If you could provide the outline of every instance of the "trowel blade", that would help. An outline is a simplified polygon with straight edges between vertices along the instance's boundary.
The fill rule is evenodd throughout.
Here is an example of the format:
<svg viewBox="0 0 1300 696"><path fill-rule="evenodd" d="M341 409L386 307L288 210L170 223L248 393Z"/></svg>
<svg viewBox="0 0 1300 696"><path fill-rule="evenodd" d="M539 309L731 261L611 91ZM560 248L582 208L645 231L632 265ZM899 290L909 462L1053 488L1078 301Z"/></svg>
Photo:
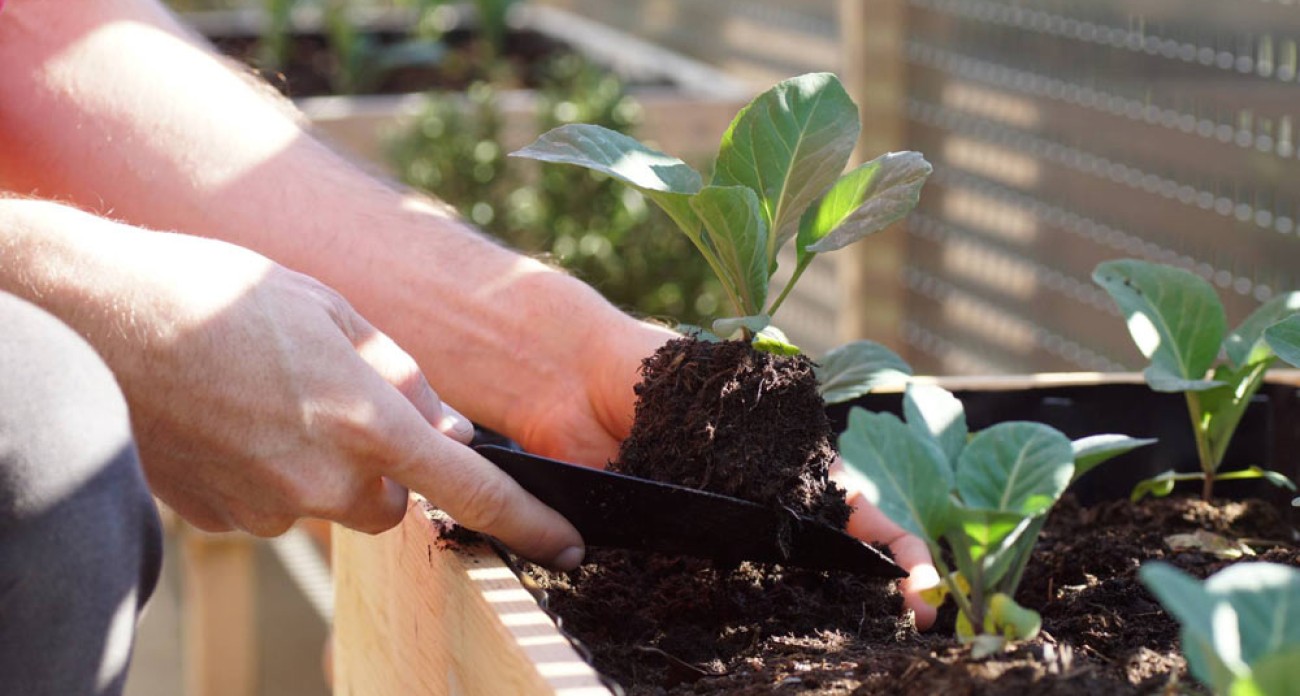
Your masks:
<svg viewBox="0 0 1300 696"><path fill-rule="evenodd" d="M906 577L906 573L883 553L835 528L785 510L776 510L740 499L581 466L492 445L476 446L477 452L497 465L537 498L563 515L577 528L589 546L652 551L715 559L726 562L757 561L822 570L840 570L887 578Z"/></svg>

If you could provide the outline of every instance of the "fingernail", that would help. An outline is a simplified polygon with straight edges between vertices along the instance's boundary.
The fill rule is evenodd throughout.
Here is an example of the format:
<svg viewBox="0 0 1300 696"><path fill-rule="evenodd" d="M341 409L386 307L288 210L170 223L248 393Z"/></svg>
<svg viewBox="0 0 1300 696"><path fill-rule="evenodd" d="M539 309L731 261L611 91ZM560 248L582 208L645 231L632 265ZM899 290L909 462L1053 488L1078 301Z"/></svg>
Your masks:
<svg viewBox="0 0 1300 696"><path fill-rule="evenodd" d="M552 563L553 568L562 571L570 571L576 569L582 562L585 555L585 551L582 547L574 546L566 549L556 556Z"/></svg>
<svg viewBox="0 0 1300 696"><path fill-rule="evenodd" d="M453 437L463 442L468 442L473 438L474 427L471 421L449 405L443 403L442 408L442 417L437 427L440 431Z"/></svg>

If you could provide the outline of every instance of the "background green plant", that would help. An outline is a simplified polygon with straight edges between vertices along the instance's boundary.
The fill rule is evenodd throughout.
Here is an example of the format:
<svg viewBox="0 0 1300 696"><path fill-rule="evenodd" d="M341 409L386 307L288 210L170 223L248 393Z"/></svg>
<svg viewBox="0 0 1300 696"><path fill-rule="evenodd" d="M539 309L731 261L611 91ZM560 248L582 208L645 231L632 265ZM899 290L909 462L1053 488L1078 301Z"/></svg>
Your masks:
<svg viewBox="0 0 1300 696"><path fill-rule="evenodd" d="M501 146L504 125L498 109L499 91L491 85L478 82L464 94L434 95L413 125L390 142L389 157L404 183L436 194L484 230L523 251L547 257L599 289L612 302L640 316L673 317L692 324L718 311L722 290L704 261L695 255L688 240L673 231L672 223L659 209L647 205L640 194L622 187L603 174L572 168L538 167L520 160L507 161ZM577 56L567 55L551 60L544 69L535 119L538 132L571 122L595 123L618 132L632 134L641 113L620 79Z"/></svg>
<svg viewBox="0 0 1300 696"><path fill-rule="evenodd" d="M956 632L960 640L973 643L976 656L991 654L1009 641L1033 638L1042 624L1037 612L1017 604L1013 598L1050 509L1071 483L1104 461L1150 442L1119 435L1101 435L1072 441L1055 429L1033 422L1002 422L971 435L962 403L939 386L914 383L906 388L903 406L905 421L889 413L873 413L857 407L850 412L847 430L839 437L839 449L846 466L864 477L863 495L896 524L925 542L944 582L925 599L937 606L948 596L959 606Z"/></svg>
<svg viewBox="0 0 1300 696"><path fill-rule="evenodd" d="M353 94L373 92L392 71L412 67L427 67L441 64L449 54L443 39L443 29L438 19L438 11L445 6L456 4L448 0L391 0L382 6L410 9L414 14L405 35L395 42L385 42L355 21L355 11L359 3L352 0L260 0L267 19L258 43L260 67L268 72L282 69L288 64L293 48L293 14L296 8L313 5L319 10L332 68L330 75L331 87L335 94ZM475 37L468 49L473 65L496 66L506 47L509 11L519 0L474 0L470 5L474 11ZM462 71L467 68L460 64L452 69Z"/></svg>
<svg viewBox="0 0 1300 696"><path fill-rule="evenodd" d="M858 111L837 76L831 73L811 73L784 80L761 94L740 110L723 136L708 185L701 173L680 159L646 146L635 139L590 122L554 128L511 156L580 167L613 176L647 196L671 217L718 277L732 314L713 321L710 329L721 338L740 333L758 349L785 355L800 352L776 332L762 333L809 261L820 253L837 250L873 234L905 216L918 202L920 190L932 168L917 152L887 153L843 175L861 130ZM800 261L785 289L770 306L766 303L781 247L794 240Z"/></svg>
<svg viewBox="0 0 1300 696"><path fill-rule="evenodd" d="M1202 479L1202 498L1211 500L1215 480L1260 479L1295 491L1295 485L1285 475L1254 466L1238 471L1219 473L1227 449L1244 413L1262 384L1267 370L1277 361L1274 344L1286 355L1287 320L1300 310L1300 292L1284 293L1264 303L1229 333L1225 310L1213 286L1199 276L1181 268L1132 259L1106 261L1096 267L1092 278L1110 294L1124 315L1131 335L1140 351L1152 362L1143 372L1146 383L1157 392L1185 393L1201 471L1193 474L1168 471L1136 484L1132 496L1135 501L1147 494L1168 495L1178 481Z"/></svg>
<svg viewBox="0 0 1300 696"><path fill-rule="evenodd" d="M1218 694L1238 696L1292 696L1300 692L1300 570L1274 563L1242 563L1231 566L1202 582L1166 563L1154 562L1143 565L1138 574L1143 583L1181 624L1180 640L1191 674Z"/></svg>

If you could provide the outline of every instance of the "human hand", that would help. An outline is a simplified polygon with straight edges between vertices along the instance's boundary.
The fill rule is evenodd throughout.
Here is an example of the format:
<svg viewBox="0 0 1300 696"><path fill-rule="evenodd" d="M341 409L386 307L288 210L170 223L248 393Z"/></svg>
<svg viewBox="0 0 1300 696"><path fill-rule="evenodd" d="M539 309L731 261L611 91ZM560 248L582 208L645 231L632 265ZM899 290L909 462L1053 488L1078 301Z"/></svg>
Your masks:
<svg viewBox="0 0 1300 696"><path fill-rule="evenodd" d="M925 543L917 537L907 533L885 515L863 495L863 482L859 476L848 469L837 459L831 470L831 478L847 491L846 498L853 510L847 526L848 533L866 542L886 544L892 552L896 561L910 575L901 582L905 606L914 613L917 628L923 631L932 625L936 617L937 609L926 602L921 596L922 591L938 586L940 579Z"/></svg>
<svg viewBox="0 0 1300 696"><path fill-rule="evenodd" d="M281 533L300 517L319 517L372 533L396 525L407 509L407 487L421 493L466 526L496 536L523 555L556 566L574 566L581 558L580 537L567 521L518 487L508 476L464 445L473 432L467 420L440 402L413 360L326 286L242 248L211 240L139 230L50 204L41 204L28 226L38 230L30 245L17 242L17 266L37 269L33 284L47 306L77 328L104 356L126 393L146 474L156 493L186 519L207 530L242 529L262 536Z"/></svg>
<svg viewBox="0 0 1300 696"><path fill-rule="evenodd" d="M546 407L532 412L514 436L527 451L571 462L602 468L617 456L620 442L630 433L635 411L635 386L640 380L640 364L663 344L680 335L661 326L635 320L620 313L607 319L609 323L587 333L588 339L578 342L581 352L576 355L576 368L569 375L555 375L546 393L540 394L536 402Z"/></svg>

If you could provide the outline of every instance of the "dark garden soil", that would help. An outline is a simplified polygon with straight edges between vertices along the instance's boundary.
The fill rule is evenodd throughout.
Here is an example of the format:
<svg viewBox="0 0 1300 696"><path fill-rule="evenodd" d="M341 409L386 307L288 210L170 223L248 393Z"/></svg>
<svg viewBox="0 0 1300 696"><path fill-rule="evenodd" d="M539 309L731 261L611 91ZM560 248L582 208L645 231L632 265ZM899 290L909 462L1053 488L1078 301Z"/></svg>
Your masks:
<svg viewBox="0 0 1300 696"><path fill-rule="evenodd" d="M512 31L507 35L500 62L491 60L486 48L473 33L465 30L454 30L442 35L447 51L445 58L436 64L391 69L365 82L358 91L365 94L399 94L435 90L462 90L477 81L491 81L503 88L537 88L546 60L571 51L567 47L537 32L525 30ZM251 36L209 37L219 51L247 65L288 97L303 97L335 94L331 76L339 73L338 57L330 50L326 36L319 34L300 34L292 37L287 64L277 69L267 68L261 59L259 38ZM400 42L405 36L397 32L387 31L370 34L376 45L388 45Z"/></svg>
<svg viewBox="0 0 1300 696"><path fill-rule="evenodd" d="M569 574L555 574L531 567L526 571L547 593L548 609L561 618L563 629L589 649L597 668L633 694L743 693L874 694L1172 694L1174 685L1191 686L1178 647L1178 627L1136 579L1137 567L1146 560L1162 559L1202 578L1233 562L1199 550L1176 550L1166 538L1202 530L1245 541L1259 555L1248 559L1300 565L1300 548L1290 541L1290 527L1271 504L1258 501L1208 503L1188 498L1149 500L1135 505L1121 500L1084 510L1067 497L1050 516L1020 589L1017 600L1042 612L1044 629L1040 637L1003 654L977 661L952 638L953 613L948 604L936 628L921 635L902 612L901 597L892 585L840 574L749 564L724 568L699 560L592 549L584 566Z"/></svg>
<svg viewBox="0 0 1300 696"><path fill-rule="evenodd" d="M1191 498L1109 502L1083 509L1068 495L1049 517L1016 599L1043 614L1041 636L994 657L976 660L951 636L955 613L948 604L934 630L918 634L894 584L833 572L819 572L748 563L726 566L702 560L593 548L583 566L565 575L526 566L525 575L544 591L546 608L559 618L561 628L589 650L596 668L634 694L742 693L877 694L1145 694L1194 690L1178 648L1178 627L1137 580L1137 568L1147 560L1162 559L1203 578L1234 561L1211 549L1244 543L1256 556L1245 558L1300 565L1300 552L1288 522L1271 503L1218 501L1216 506ZM757 355L742 344L678 341L645 362L637 424L616 466L635 475L664 479L839 518L831 499L842 493L824 481L830 439L820 405L806 394L812 366L805 360ZM798 436L812 446L802 456L786 445ZM739 429L750 416L762 425L743 435ZM756 466L748 472L734 466L744 461Z"/></svg>
<svg viewBox="0 0 1300 696"><path fill-rule="evenodd" d="M841 489L826 478L835 454L832 445L833 434L813 372L813 363L804 356L780 357L754 351L745 341L708 342L685 338L671 341L643 363L633 428L611 469L626 474L747 499L771 507L786 508L842 529L850 514Z"/></svg>

